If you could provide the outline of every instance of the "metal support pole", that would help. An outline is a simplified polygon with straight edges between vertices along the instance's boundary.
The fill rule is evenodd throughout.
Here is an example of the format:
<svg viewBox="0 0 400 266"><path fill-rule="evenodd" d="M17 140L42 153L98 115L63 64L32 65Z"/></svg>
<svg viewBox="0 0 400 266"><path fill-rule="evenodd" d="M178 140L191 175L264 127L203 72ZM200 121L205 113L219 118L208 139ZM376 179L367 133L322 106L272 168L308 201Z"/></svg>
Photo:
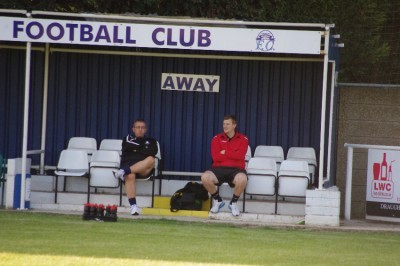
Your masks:
<svg viewBox="0 0 400 266"><path fill-rule="evenodd" d="M24 112L23 133L22 156L22 164L21 179L20 210L23 210L25 207L25 190L26 172L27 150L28 133L29 111L29 105L30 83L30 75L31 53L31 42L27 42L26 53L25 79L25 87L24 108Z"/></svg>
<svg viewBox="0 0 400 266"><path fill-rule="evenodd" d="M331 168L332 147L333 129L333 117L334 109L333 111L334 105L335 85L335 61L333 61L332 64L331 86L330 106L329 119L329 129L328 144L328 148L327 169L327 175L326 180L330 180Z"/></svg>
<svg viewBox="0 0 400 266"><path fill-rule="evenodd" d="M350 221L351 217L351 204L352 184L352 178L353 158L353 147L348 146L347 149L347 154L346 183L345 202L345 219Z"/></svg>
<svg viewBox="0 0 400 266"><path fill-rule="evenodd" d="M41 146L41 150L43 151L45 150L46 142L46 132L47 110L48 88L48 83L49 61L49 43L46 43L45 48L44 75L43 96L42 118L42 125ZM40 174L43 175L44 173L45 155L44 151L40 156Z"/></svg>
<svg viewBox="0 0 400 266"><path fill-rule="evenodd" d="M323 184L324 156L325 136L325 124L326 104L327 76L328 69L329 51L329 27L325 27L324 50L324 55L323 76L322 97L321 116L320 139L320 144L319 167L319 184L318 188L323 190Z"/></svg>

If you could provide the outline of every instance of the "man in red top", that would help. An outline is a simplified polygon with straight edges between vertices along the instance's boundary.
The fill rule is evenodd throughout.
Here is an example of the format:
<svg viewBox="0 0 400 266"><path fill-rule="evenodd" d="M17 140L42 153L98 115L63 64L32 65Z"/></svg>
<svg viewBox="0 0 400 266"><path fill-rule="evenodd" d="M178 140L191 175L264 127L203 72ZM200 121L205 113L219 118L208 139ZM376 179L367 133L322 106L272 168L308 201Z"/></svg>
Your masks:
<svg viewBox="0 0 400 266"><path fill-rule="evenodd" d="M213 205L210 211L213 213L218 213L219 211L225 204L216 188L225 182L234 188L232 200L229 205L233 216L239 216L240 212L237 206L237 202L241 194L244 190L247 184L247 174L245 170L245 157L248 147L248 140L246 136L236 131L237 123L236 118L232 115L225 115L223 122L223 132L213 137L211 144L211 153L213 161L212 168L202 174L201 179L203 185L213 198Z"/></svg>

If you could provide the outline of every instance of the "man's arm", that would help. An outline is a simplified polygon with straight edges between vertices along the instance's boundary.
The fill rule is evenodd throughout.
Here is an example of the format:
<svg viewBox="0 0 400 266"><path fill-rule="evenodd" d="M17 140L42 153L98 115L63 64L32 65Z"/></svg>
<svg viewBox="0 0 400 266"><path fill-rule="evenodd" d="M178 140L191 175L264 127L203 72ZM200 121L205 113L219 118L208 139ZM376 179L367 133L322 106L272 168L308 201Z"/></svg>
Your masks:
<svg viewBox="0 0 400 266"><path fill-rule="evenodd" d="M149 144L144 144L140 152L146 155L149 155L155 157L155 156L158 152L158 148L156 140L152 139L150 141L149 139Z"/></svg>
<svg viewBox="0 0 400 266"><path fill-rule="evenodd" d="M212 159L214 162L218 162L223 161L226 156L224 155L226 154L221 154L221 148L217 137L214 137L211 142L211 153Z"/></svg>
<svg viewBox="0 0 400 266"><path fill-rule="evenodd" d="M248 139L244 137L244 138L241 139L241 142L239 148L235 150L231 148L231 145L228 145L226 150L225 153L226 157L231 159L240 160L245 159L245 157L248 147Z"/></svg>

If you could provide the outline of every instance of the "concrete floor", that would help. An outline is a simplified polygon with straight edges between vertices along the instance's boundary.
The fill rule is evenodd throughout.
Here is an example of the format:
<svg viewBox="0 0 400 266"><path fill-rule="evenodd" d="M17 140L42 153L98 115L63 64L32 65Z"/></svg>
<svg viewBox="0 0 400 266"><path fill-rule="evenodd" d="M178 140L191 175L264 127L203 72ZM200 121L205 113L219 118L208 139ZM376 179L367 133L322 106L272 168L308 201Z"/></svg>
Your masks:
<svg viewBox="0 0 400 266"><path fill-rule="evenodd" d="M206 215L205 218L175 215L168 215L168 212L164 212L165 215L149 215L131 216L129 213L129 205L125 196L123 196L122 206L118 208L118 217L130 219L170 219L188 221L195 221L209 223L228 223L241 225L258 226L289 227L320 230L321 229L327 230L393 232L400 233L400 223L376 221L363 219L349 220L340 220L340 226L316 226L304 225L305 215L305 204L304 199L289 199L284 201L280 200L278 206L278 215L274 214L275 205L272 197L266 197L246 199L246 212L237 217L233 217L227 207L222 209L220 213ZM32 177L31 204L31 209L27 211L37 212L71 214L76 215L82 215L83 211L83 204L87 202L87 181L84 180L80 182L75 181L71 182L67 186L67 192L60 192L58 196L58 204L54 204L54 181L52 177L46 176ZM106 189L100 190L98 194L92 194L90 202L106 204L119 204L119 189ZM137 198L139 205L144 208L149 208L151 205L151 182L140 182L137 190L143 192ZM187 181L182 182L174 181L164 181L162 188L162 196L169 197L178 188L182 187ZM221 194L228 201L232 192L227 188L223 188ZM240 210L243 211L242 202L239 202Z"/></svg>

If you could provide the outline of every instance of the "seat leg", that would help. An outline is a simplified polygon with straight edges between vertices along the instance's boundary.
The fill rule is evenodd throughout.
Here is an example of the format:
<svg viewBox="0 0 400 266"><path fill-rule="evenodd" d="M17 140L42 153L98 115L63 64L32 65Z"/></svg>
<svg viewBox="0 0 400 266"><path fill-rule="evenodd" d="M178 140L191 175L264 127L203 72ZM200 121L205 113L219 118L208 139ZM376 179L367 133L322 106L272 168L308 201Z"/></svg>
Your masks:
<svg viewBox="0 0 400 266"><path fill-rule="evenodd" d="M123 183L120 179L119 183L120 181L120 195L119 206L122 206L122 189Z"/></svg>
<svg viewBox="0 0 400 266"><path fill-rule="evenodd" d="M154 199L155 185L155 181L156 179L153 175L152 186L152 195L151 204L151 208L154 208Z"/></svg>
<svg viewBox="0 0 400 266"><path fill-rule="evenodd" d="M160 175L162 174L158 175L159 179L159 194L158 192L159 196L161 196L162 188L162 175Z"/></svg>
<svg viewBox="0 0 400 266"><path fill-rule="evenodd" d="M58 177L56 174L55 188L55 204L57 204L57 192L58 188L57 190L58 184Z"/></svg>
<svg viewBox="0 0 400 266"><path fill-rule="evenodd" d="M246 189L244 189L243 194L243 213L245 213L245 208L246 194Z"/></svg>
<svg viewBox="0 0 400 266"><path fill-rule="evenodd" d="M3 207L4 205L4 196L5 184L5 180L6 182L5 178L2 178L2 182L1 180L2 184L2 192L1 205L0 207Z"/></svg>
<svg viewBox="0 0 400 266"><path fill-rule="evenodd" d="M88 188L87 199L87 203L91 202L90 201L90 175L88 178Z"/></svg>
<svg viewBox="0 0 400 266"><path fill-rule="evenodd" d="M279 182L279 177L276 181L275 186L275 196L276 194L275 201L275 215L277 214L277 210L278 198Z"/></svg>
<svg viewBox="0 0 400 266"><path fill-rule="evenodd" d="M66 190L66 179L67 179L65 175L64 177L64 181L63 188L63 192L67 191Z"/></svg>

